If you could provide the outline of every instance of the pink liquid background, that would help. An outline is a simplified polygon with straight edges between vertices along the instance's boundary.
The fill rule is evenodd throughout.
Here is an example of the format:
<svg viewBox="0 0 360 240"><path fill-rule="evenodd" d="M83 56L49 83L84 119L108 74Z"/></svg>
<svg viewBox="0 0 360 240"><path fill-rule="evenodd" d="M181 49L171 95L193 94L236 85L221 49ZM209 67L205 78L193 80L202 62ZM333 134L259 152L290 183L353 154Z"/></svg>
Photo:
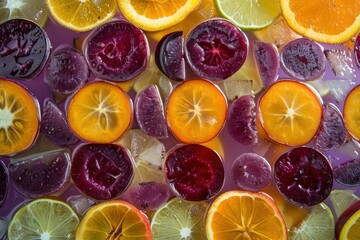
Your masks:
<svg viewBox="0 0 360 240"><path fill-rule="evenodd" d="M238 143L229 136L226 126L219 135L222 142L225 154L225 159L226 179L222 192L239 189L233 182L230 176L230 170L233 159L234 160L243 153L248 152L253 152L253 147L246 147ZM45 28L51 43L53 51L58 46L64 44L73 45L74 39L79 36L85 35L88 33L76 33L55 24L49 20ZM30 200L25 197L16 191L10 180L9 190L5 202L0 208L0 218L4 218L10 220L15 209L22 204ZM49 87L44 82L44 74L42 73L34 80L29 82L19 81L24 85L36 96L39 102L41 106L45 97L52 97ZM324 153L329 159L333 167L334 167L343 162L353 159L353 156L358 155L351 150L348 152L329 151ZM72 195L78 195L81 193L72 187L70 187L59 196L65 200ZM327 70L324 77L325 80L344 79L335 77L327 61ZM337 103L332 96L329 94L323 98L323 102L332 102L342 110L343 102ZM351 188L342 186L334 181L334 189L350 189L360 196L360 187ZM167 151L178 142L171 136L168 140L163 141ZM265 156L273 164L275 155L279 155L272 147ZM341 45L327 45L323 44L324 49L347 49ZM355 74L358 80L360 76L360 70L356 67L354 62ZM280 68L279 78L289 78ZM153 52L155 44L154 41L149 43ZM252 38L251 33L246 32L250 43ZM0 158L2 160L8 165L9 159L5 158ZM194 77L193 73L188 73L188 78ZM133 100L135 93L129 92ZM282 152L286 151L291 148L284 148ZM268 188L274 187L272 182ZM134 122L133 128L136 128L136 122ZM312 147L312 142L307 145ZM63 103L60 106L63 111ZM263 93L259 93L257 98Z"/></svg>

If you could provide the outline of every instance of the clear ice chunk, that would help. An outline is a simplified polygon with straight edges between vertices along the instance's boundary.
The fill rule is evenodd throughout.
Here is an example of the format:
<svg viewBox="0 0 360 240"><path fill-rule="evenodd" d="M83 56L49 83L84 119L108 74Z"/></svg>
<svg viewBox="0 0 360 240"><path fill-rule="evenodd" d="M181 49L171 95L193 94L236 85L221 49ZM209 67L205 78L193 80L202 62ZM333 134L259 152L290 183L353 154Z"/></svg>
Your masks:
<svg viewBox="0 0 360 240"><path fill-rule="evenodd" d="M334 49L330 50L325 50L324 53L330 65L335 76L349 79L353 79L356 77L355 72L355 70L350 50L337 50Z"/></svg>
<svg viewBox="0 0 360 240"><path fill-rule="evenodd" d="M246 95L254 95L253 86L253 81L251 80L230 79L228 79L218 83L218 85L225 95L228 100L230 101L234 101L239 98Z"/></svg>
<svg viewBox="0 0 360 240"><path fill-rule="evenodd" d="M82 195L78 195L74 196L70 196L66 201L74 210L79 216L82 216L85 212L88 209L95 204L95 201L86 197Z"/></svg>
<svg viewBox="0 0 360 240"><path fill-rule="evenodd" d="M280 19L280 20L269 26L268 29L270 35L272 39L272 43L274 43L278 48L282 48L284 45L293 40L301 37L301 36L294 32L288 25L285 21L284 19Z"/></svg>
<svg viewBox="0 0 360 240"><path fill-rule="evenodd" d="M330 91L330 92L334 97L337 102L342 102L345 98L349 92L356 84L357 83L351 80L327 80L327 86L329 87Z"/></svg>
<svg viewBox="0 0 360 240"><path fill-rule="evenodd" d="M8 222L5 220L0 218L0 239L4 239L2 238L6 236L5 235L7 231L8 226Z"/></svg>
<svg viewBox="0 0 360 240"><path fill-rule="evenodd" d="M258 138L258 143L254 146L253 151L257 154L264 157L266 153L267 153L271 146L271 142L265 139Z"/></svg>

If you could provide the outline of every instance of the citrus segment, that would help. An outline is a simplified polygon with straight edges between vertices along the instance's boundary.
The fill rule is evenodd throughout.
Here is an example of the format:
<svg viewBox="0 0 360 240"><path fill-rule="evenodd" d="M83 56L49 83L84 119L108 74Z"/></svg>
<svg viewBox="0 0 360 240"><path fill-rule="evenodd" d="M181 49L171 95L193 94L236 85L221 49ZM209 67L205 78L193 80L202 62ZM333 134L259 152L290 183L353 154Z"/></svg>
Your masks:
<svg viewBox="0 0 360 240"><path fill-rule="evenodd" d="M33 144L38 134L39 126L39 108L37 100L23 87L19 84L5 79L0 79L0 155L11 155L27 149Z"/></svg>
<svg viewBox="0 0 360 240"><path fill-rule="evenodd" d="M90 1L86 0L46 0L49 11L54 19L61 25L72 30L82 32L88 31L98 26L112 18L115 14L117 10L116 0L92 0Z"/></svg>
<svg viewBox="0 0 360 240"><path fill-rule="evenodd" d="M223 127L226 119L227 101L225 97L218 87L209 81L200 79L196 79L192 80L187 80L176 87L170 95L166 108L166 114L168 126L174 135L181 141L185 143L202 143L207 142L216 137Z"/></svg>
<svg viewBox="0 0 360 240"><path fill-rule="evenodd" d="M226 18L231 21L240 28L254 30L263 28L273 23L280 14L279 0L221 0L216 0L215 2L217 7L222 15Z"/></svg>
<svg viewBox="0 0 360 240"><path fill-rule="evenodd" d="M312 1L306 4L301 0L280 0L281 9L284 17L288 23L290 27L298 33L317 41L332 44L346 42L358 32L360 28L360 1L355 1L353 2L346 0L329 1L317 0Z"/></svg>
<svg viewBox="0 0 360 240"><path fill-rule="evenodd" d="M209 240L218 239L255 239L259 240L272 239L287 239L287 230L284 220L272 199L266 195L262 193L243 191L230 191L221 195L210 205L206 219L206 233Z"/></svg>
<svg viewBox="0 0 360 240"><path fill-rule="evenodd" d="M360 209L353 214L351 216L345 223L340 232L340 240L355 240L359 238L360 234Z"/></svg>
<svg viewBox="0 0 360 240"><path fill-rule="evenodd" d="M118 0L118 5L121 11L125 18L136 25L140 28L146 31L156 31L164 29L174 25L182 21L200 4L201 0L171 0L153 1L131 0Z"/></svg>
<svg viewBox="0 0 360 240"><path fill-rule="evenodd" d="M99 143L110 143L115 141L120 138L127 129L131 126L132 120L132 102L128 95L118 86L111 83L98 81L100 82L91 82L83 87L73 96L68 105L67 112L68 123L72 130L82 139L90 142Z"/></svg>
<svg viewBox="0 0 360 240"><path fill-rule="evenodd" d="M345 100L344 105L343 113L344 117L345 125L350 134L357 140L360 140L360 130L359 126L360 122L360 85L354 88L351 91L347 96Z"/></svg>
<svg viewBox="0 0 360 240"><path fill-rule="evenodd" d="M11 221L8 228L8 239L11 240L36 239L75 239L76 228L79 222L79 218L71 207L64 202L52 199L37 199L23 206L16 212Z"/></svg>
<svg viewBox="0 0 360 240"><path fill-rule="evenodd" d="M292 146L300 146L309 142L315 135L320 125L322 116L322 104L320 99L311 88L304 84L290 80L285 80L274 83L264 94L259 101L259 117L263 128L268 135L277 142Z"/></svg>
<svg viewBox="0 0 360 240"><path fill-rule="evenodd" d="M98 204L90 208L83 217L76 231L76 239L99 240L103 240L136 239L140 240L145 239L151 239L150 224L146 216L132 205L124 201L117 200L113 200Z"/></svg>

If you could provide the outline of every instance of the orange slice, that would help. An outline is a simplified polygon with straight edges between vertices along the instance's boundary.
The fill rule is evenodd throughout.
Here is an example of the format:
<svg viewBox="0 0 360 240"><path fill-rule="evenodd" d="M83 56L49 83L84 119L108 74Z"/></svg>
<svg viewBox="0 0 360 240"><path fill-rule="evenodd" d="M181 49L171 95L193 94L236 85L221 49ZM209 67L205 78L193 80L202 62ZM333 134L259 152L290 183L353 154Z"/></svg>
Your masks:
<svg viewBox="0 0 360 240"><path fill-rule="evenodd" d="M117 7L116 0L90 0L92 1L84 0L46 0L49 11L56 22L65 27L75 31L83 32L91 30L104 23L113 17L117 11Z"/></svg>
<svg viewBox="0 0 360 240"><path fill-rule="evenodd" d="M129 239L146 240L151 238L150 224L146 216L132 205L124 201L116 200L112 200L98 204L90 208L82 218L78 226L76 233L76 239L97 240L106 240Z"/></svg>
<svg viewBox="0 0 360 240"><path fill-rule="evenodd" d="M36 98L29 93L26 89L19 84L5 79L0 79L0 155L12 155L27 149L32 146L38 136L39 124L39 119L40 115L38 102Z"/></svg>
<svg viewBox="0 0 360 240"><path fill-rule="evenodd" d="M164 29L172 26L182 21L200 4L201 0L157 0L153 1L133 0L118 0L118 5L124 17L137 26L142 29L146 31L156 31Z"/></svg>
<svg viewBox="0 0 360 240"><path fill-rule="evenodd" d="M319 128L322 116L322 102L318 95L306 84L290 80L284 80L275 83L264 93L259 102L259 119L264 130L272 139L280 143L292 146L300 146L309 142L314 136Z"/></svg>
<svg viewBox="0 0 360 240"><path fill-rule="evenodd" d="M359 141L360 139L360 127L359 129L360 123L360 85L358 85L350 91L345 100L344 105L343 113L344 117L345 125L348 131L355 139Z"/></svg>
<svg viewBox="0 0 360 240"><path fill-rule="evenodd" d="M287 239L287 231L285 222L274 202L270 197L262 193L243 191L230 191L224 193L214 200L209 209L206 218L206 233L209 240L232 239L264 240L273 239L280 240Z"/></svg>
<svg viewBox="0 0 360 240"><path fill-rule="evenodd" d="M103 82L99 81L90 83L81 88L72 98L68 104L67 113L68 124L75 133L81 138L86 141L96 143L112 143L121 137L131 125L132 121L132 115L133 109L132 102L128 95L117 85L107 82Z"/></svg>
<svg viewBox="0 0 360 240"><path fill-rule="evenodd" d="M359 239L360 233L360 209L351 215L351 216L345 223L341 229L339 239L342 240L354 240Z"/></svg>
<svg viewBox="0 0 360 240"><path fill-rule="evenodd" d="M174 136L178 138L181 142L188 143L202 143L210 141L217 136L223 127L226 119L227 101L224 95L218 87L210 81L201 79L196 79L194 80L188 80L178 85L170 95L167 103L166 110L167 123Z"/></svg>
<svg viewBox="0 0 360 240"><path fill-rule="evenodd" d="M360 1L338 0L334 1L314 0L305 2L302 0L280 0L280 3L283 15L291 28L300 34L317 41L332 44L346 42L360 30Z"/></svg>

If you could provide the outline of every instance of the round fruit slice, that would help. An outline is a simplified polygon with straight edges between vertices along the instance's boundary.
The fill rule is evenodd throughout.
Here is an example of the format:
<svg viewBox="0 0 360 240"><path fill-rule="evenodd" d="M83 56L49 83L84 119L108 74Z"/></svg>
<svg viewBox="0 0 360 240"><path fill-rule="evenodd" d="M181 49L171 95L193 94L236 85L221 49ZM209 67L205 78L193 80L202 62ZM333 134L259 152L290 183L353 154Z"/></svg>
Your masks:
<svg viewBox="0 0 360 240"><path fill-rule="evenodd" d="M360 140L360 130L359 126L360 122L360 85L358 85L350 91L350 92L347 96L344 103L343 113L344 117L345 125L349 133L358 141Z"/></svg>
<svg viewBox="0 0 360 240"><path fill-rule="evenodd" d="M215 2L221 14L226 18L231 21L237 26L243 29L247 29L254 30L264 28L274 22L280 14L280 7L278 1L279 0L217 0Z"/></svg>
<svg viewBox="0 0 360 240"><path fill-rule="evenodd" d="M211 80L223 80L231 76L239 70L244 63L248 52L248 41L246 35L229 21L222 19L210 19L198 25L192 30L187 38L185 46L187 59L192 69L199 76Z"/></svg>
<svg viewBox="0 0 360 240"><path fill-rule="evenodd" d="M12 19L0 24L0 76L11 79L22 80L32 80L38 76L42 70L50 54L50 43L46 33L42 28L33 22L25 19Z"/></svg>
<svg viewBox="0 0 360 240"><path fill-rule="evenodd" d="M338 43L346 42L357 33L360 27L360 2L356 1L353 3L346 0L331 1L315 0L310 3L312 4L306 4L301 0L280 0L280 4L283 16L291 28L300 34L310 38L316 41L333 44ZM329 24L330 22L336 24ZM331 22L329 19L331 16Z"/></svg>
<svg viewBox="0 0 360 240"><path fill-rule="evenodd" d="M223 163L221 157L213 150L201 145L192 144L191 144L173 148L167 155L164 168L165 176L170 187L176 195L186 200L193 201L199 201L211 199L213 197L223 188L225 173Z"/></svg>
<svg viewBox="0 0 360 240"><path fill-rule="evenodd" d="M337 217L338 217L350 206L357 201L359 201L360 199L360 198L351 191L349 190L340 190L336 189L338 190L333 190L330 194L329 198L332 204L332 206L335 212Z"/></svg>
<svg viewBox="0 0 360 240"><path fill-rule="evenodd" d="M149 48L147 39L143 31L142 31L134 25L124 20L114 20L102 25L90 33L85 43L83 52L91 70L100 77L108 80L117 81L127 81L137 76L146 69L149 59Z"/></svg>
<svg viewBox="0 0 360 240"><path fill-rule="evenodd" d="M112 143L118 139L131 127L133 107L132 102L128 95L118 86L108 82L99 81L90 83L84 86L72 96L68 104L67 111L67 118L70 128L83 140L96 143Z"/></svg>
<svg viewBox="0 0 360 240"><path fill-rule="evenodd" d="M335 227L336 239L345 240L354 240L358 239L359 235L360 223L360 201L357 201L346 209L339 217L336 223Z"/></svg>
<svg viewBox="0 0 360 240"><path fill-rule="evenodd" d="M290 80L285 80L274 83L264 94L259 101L259 117L262 127L269 136L277 142L292 146L300 146L309 142L315 135L320 125L322 117L322 104L321 100L311 88L304 84Z"/></svg>
<svg viewBox="0 0 360 240"><path fill-rule="evenodd" d="M177 139L185 143L201 143L208 142L219 134L223 127L226 119L227 105L227 101L225 97L218 87L209 81L201 79L194 80L188 80L180 84L174 89L169 98L166 107L166 116L168 125L171 131Z"/></svg>
<svg viewBox="0 0 360 240"><path fill-rule="evenodd" d="M75 234L79 219L75 212L69 205L62 201L51 199L37 199L23 206L16 212L11 221L8 228L8 239L11 240L36 239L62 239L66 240L75 239Z"/></svg>
<svg viewBox="0 0 360 240"><path fill-rule="evenodd" d="M48 8L54 20L64 27L68 28L75 31L83 32L88 31L104 23L110 19L114 16L117 10L116 0L104 0L88 1L78 0L74 1L62 0L45 0Z"/></svg>
<svg viewBox="0 0 360 240"><path fill-rule="evenodd" d="M8 170L5 164L1 159L0 161L0 207L4 202L6 198L8 190L9 180L9 175ZM1 238L1 233L0 236Z"/></svg>
<svg viewBox="0 0 360 240"><path fill-rule="evenodd" d="M154 240L178 240L189 239L204 240L206 239L205 232L205 228L204 219L206 212L208 204L205 202L193 202L185 201L179 198L175 197L163 206L157 210L153 216L151 223L152 236Z"/></svg>
<svg viewBox="0 0 360 240"><path fill-rule="evenodd" d="M314 207L306 218L301 222L300 226L291 229L289 239L292 240L298 240L319 239L334 239L335 235L335 224L333 215L330 208L324 203L320 203Z"/></svg>
<svg viewBox="0 0 360 240"><path fill-rule="evenodd" d="M114 198L118 196L125 191L130 184L134 173L134 163L129 151L122 147L114 144L86 144L84 145L80 145L75 151L73 158L71 169L71 175L73 183L82 193L96 200L106 200Z"/></svg>
<svg viewBox="0 0 360 240"><path fill-rule="evenodd" d="M40 114L39 111L39 105L37 99L33 96L21 85L11 81L0 78L0 155L12 155L27 149L33 145L38 135Z"/></svg>
<svg viewBox="0 0 360 240"><path fill-rule="evenodd" d="M95 205L88 210L82 219L76 231L76 239L98 240L123 239L151 240L151 235L150 224L146 216L132 205L124 201L116 200L112 200Z"/></svg>
<svg viewBox="0 0 360 240"><path fill-rule="evenodd" d="M254 239L263 240L272 239L283 240L287 239L287 231L285 222L273 200L268 196L262 193L242 191L228 191L216 198L212 204L211 204L206 217L206 232L208 240L235 239Z"/></svg>
<svg viewBox="0 0 360 240"><path fill-rule="evenodd" d="M274 165L274 179L278 189L286 199L298 205L305 206L310 206L315 205L325 200L329 195L333 186L333 172L330 164L326 157L316 150L308 147L298 147L300 148L295 148L281 155Z"/></svg>
<svg viewBox="0 0 360 240"><path fill-rule="evenodd" d="M358 158L341 164L334 168L334 177L337 182L343 185L348 186L355 187L360 185L360 158Z"/></svg>
<svg viewBox="0 0 360 240"><path fill-rule="evenodd" d="M121 12L128 20L136 25L140 28L146 31L156 31L164 29L172 26L182 21L200 4L201 0L187 0L183 1L173 0L153 1L130 0L117 0Z"/></svg>

